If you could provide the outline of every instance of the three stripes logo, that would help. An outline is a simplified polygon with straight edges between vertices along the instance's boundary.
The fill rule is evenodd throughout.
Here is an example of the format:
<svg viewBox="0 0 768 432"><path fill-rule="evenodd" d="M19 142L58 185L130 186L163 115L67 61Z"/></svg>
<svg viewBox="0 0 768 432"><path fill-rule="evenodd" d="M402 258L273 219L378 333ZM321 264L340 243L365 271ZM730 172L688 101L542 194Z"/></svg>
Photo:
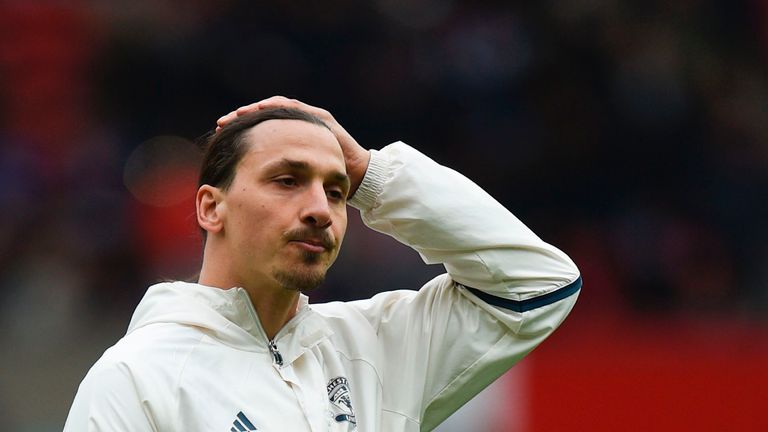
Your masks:
<svg viewBox="0 0 768 432"><path fill-rule="evenodd" d="M233 422L233 426L230 430L230 432L242 432L259 431L252 423L244 414L241 410L237 415L237 419Z"/></svg>

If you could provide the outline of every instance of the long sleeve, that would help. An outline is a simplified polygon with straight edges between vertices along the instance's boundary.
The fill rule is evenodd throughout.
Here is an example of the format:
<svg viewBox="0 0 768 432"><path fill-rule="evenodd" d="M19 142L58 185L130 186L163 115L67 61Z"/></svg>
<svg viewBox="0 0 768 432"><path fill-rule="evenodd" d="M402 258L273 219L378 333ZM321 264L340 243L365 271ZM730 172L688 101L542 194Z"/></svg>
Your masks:
<svg viewBox="0 0 768 432"><path fill-rule="evenodd" d="M426 263L443 263L448 273L432 280L418 291L396 291L379 294L371 299L353 303L375 328L385 360L382 364L384 410L420 424L420 430L430 430L522 358L557 328L575 303L581 284L578 269L564 253L540 239L511 213L474 183L455 171L440 165L404 143L398 142L372 153L369 169L351 204L360 209L365 224L415 249Z"/></svg>
<svg viewBox="0 0 768 432"><path fill-rule="evenodd" d="M64 427L64 432L115 432L119 431L130 432L152 432L158 430L153 424L139 395L134 382L126 366L117 362L107 364L97 364L88 374L82 383L75 398Z"/></svg>

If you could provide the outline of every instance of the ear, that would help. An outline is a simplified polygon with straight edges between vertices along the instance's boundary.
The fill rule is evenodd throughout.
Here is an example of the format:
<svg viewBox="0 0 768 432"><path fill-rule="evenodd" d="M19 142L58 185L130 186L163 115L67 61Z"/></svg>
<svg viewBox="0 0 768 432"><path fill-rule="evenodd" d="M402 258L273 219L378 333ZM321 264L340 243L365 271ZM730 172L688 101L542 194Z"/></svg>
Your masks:
<svg viewBox="0 0 768 432"><path fill-rule="evenodd" d="M224 195L220 189L206 184L198 189L196 196L196 215L199 226L210 234L218 233L222 231L225 211L222 200Z"/></svg>

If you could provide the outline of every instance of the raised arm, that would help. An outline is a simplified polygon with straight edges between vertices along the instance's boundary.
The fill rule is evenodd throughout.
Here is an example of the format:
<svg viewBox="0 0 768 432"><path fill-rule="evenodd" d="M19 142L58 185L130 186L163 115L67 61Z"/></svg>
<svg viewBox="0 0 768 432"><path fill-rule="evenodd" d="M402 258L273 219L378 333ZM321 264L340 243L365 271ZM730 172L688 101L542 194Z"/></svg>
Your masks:
<svg viewBox="0 0 768 432"><path fill-rule="evenodd" d="M427 263L443 263L448 273L429 282L416 293L409 291L383 293L371 299L354 303L376 328L387 358L381 363L387 409L419 422L422 430L430 430L522 358L556 329L574 305L581 283L578 269L563 252L544 242L492 197L460 173L440 165L406 144L398 142L373 152L366 177L351 204L359 208L366 224L415 249Z"/></svg>

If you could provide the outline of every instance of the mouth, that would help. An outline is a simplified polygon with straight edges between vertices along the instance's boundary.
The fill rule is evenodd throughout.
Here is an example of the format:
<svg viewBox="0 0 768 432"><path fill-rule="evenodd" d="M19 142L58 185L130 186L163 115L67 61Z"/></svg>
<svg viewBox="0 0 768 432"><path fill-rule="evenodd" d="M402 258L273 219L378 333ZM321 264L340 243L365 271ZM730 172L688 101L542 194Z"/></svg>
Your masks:
<svg viewBox="0 0 768 432"><path fill-rule="evenodd" d="M330 232L319 230L315 230L304 227L284 232L283 236L287 243L298 247L301 251L312 254L320 254L324 252L331 252L336 248L336 244Z"/></svg>
<svg viewBox="0 0 768 432"><path fill-rule="evenodd" d="M306 251L316 253L321 253L332 249L332 245L327 242L317 239L296 239L289 242L293 244Z"/></svg>

